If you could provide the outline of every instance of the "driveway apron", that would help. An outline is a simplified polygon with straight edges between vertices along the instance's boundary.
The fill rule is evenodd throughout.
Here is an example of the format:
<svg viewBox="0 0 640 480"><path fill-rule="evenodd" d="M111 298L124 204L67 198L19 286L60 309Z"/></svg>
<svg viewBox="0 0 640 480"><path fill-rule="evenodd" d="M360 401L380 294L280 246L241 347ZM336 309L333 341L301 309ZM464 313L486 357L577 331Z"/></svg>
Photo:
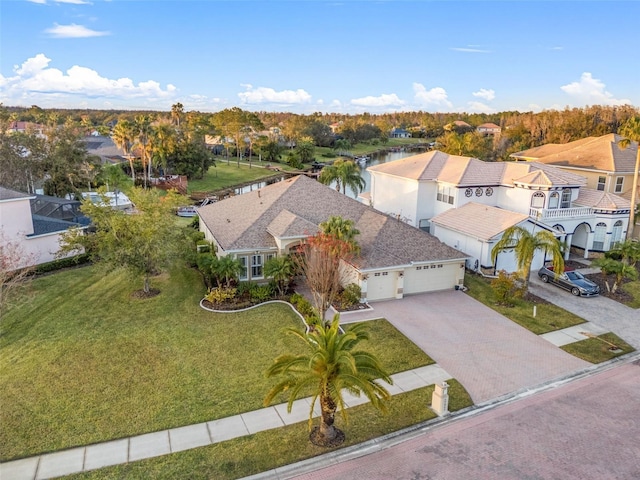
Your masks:
<svg viewBox="0 0 640 480"><path fill-rule="evenodd" d="M638 350L640 350L640 309L634 309L603 296L593 297L575 297L568 292L556 286L543 283L533 272L530 283L530 292L607 330L614 333Z"/></svg>
<svg viewBox="0 0 640 480"><path fill-rule="evenodd" d="M589 363L572 356L506 318L460 291L443 291L406 297L404 299L372 303L373 312L360 312L355 315L343 315L343 321L347 322L368 318L385 318L429 355L445 370L464 385L475 403L481 403L524 388L536 386L587 367Z"/></svg>

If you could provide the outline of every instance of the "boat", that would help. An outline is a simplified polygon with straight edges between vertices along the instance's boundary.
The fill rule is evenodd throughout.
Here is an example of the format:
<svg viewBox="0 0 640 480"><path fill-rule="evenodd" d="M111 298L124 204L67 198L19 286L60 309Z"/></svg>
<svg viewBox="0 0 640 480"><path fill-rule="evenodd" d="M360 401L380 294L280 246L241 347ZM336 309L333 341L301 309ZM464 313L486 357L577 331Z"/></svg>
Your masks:
<svg viewBox="0 0 640 480"><path fill-rule="evenodd" d="M197 215L197 208L194 206L184 206L178 208L176 214L181 217L193 217Z"/></svg>
<svg viewBox="0 0 640 480"><path fill-rule="evenodd" d="M364 166L370 158L366 155L364 156L355 157L354 160L357 163L361 166Z"/></svg>

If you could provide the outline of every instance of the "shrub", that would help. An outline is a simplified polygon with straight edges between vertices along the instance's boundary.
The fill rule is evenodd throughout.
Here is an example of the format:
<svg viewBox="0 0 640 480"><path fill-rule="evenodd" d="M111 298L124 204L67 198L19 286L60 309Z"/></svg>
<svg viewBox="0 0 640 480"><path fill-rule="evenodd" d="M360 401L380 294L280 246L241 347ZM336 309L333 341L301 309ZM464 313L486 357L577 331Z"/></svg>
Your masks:
<svg viewBox="0 0 640 480"><path fill-rule="evenodd" d="M90 263L90 255L86 253L80 255L64 258L59 259L49 262L38 265L34 268L33 273L37 275L54 271L83 264Z"/></svg>
<svg viewBox="0 0 640 480"><path fill-rule="evenodd" d="M344 288L340 295L340 300L343 307L347 308L360 302L362 295L360 286L354 283L351 283Z"/></svg>
<svg viewBox="0 0 640 480"><path fill-rule="evenodd" d="M211 303L215 305L220 304L226 301L235 297L237 292L236 288L229 288L219 287L210 290L210 291L204 298Z"/></svg>
<svg viewBox="0 0 640 480"><path fill-rule="evenodd" d="M250 293L251 298L253 301L262 302L267 301L273 297L274 292L269 284L265 284L259 285L256 284L251 288Z"/></svg>
<svg viewBox="0 0 640 480"><path fill-rule="evenodd" d="M239 282L238 286L237 287L237 292L238 296L241 296L250 295L251 291L258 285L254 282L246 281L242 282Z"/></svg>
<svg viewBox="0 0 640 480"><path fill-rule="evenodd" d="M498 273L498 277L491 282L491 286L498 303L505 306L512 306L514 299L523 297L524 292L524 288L520 281L518 274L514 273L509 274L502 270Z"/></svg>

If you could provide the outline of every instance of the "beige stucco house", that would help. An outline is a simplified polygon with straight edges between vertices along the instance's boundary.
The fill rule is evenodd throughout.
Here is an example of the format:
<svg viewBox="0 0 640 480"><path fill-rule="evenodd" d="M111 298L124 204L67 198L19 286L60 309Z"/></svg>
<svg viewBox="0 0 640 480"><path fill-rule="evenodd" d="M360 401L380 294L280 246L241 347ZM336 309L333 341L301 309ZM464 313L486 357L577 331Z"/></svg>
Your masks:
<svg viewBox="0 0 640 480"><path fill-rule="evenodd" d="M297 176L265 187L259 190L230 198L199 208L200 228L206 239L215 245L218 256L233 255L245 266L240 280L265 281L263 266L268 259L291 252L308 237L318 232L319 225L333 215L352 220L360 233L357 238L362 253L349 264L343 265L345 275L344 284L355 283L361 287L363 296L367 301L401 298L405 295L453 288L463 283L466 255L443 243L433 236L350 198L306 176Z"/></svg>

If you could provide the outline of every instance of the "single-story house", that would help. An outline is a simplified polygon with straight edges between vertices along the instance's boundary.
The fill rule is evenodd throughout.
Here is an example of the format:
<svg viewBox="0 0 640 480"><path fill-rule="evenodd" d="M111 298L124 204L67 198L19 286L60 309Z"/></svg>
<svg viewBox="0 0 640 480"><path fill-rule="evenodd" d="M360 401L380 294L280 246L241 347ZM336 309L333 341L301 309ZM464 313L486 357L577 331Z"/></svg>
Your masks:
<svg viewBox="0 0 640 480"><path fill-rule="evenodd" d="M493 123L489 122L490 123L484 123L480 125L476 128L477 132L483 135L499 135L501 132L501 127Z"/></svg>
<svg viewBox="0 0 640 480"><path fill-rule="evenodd" d="M263 266L268 259L292 252L308 237L318 232L319 224L336 215L352 220L360 233L356 238L362 252L349 264L343 265L346 275L345 283L355 283L360 286L364 298L368 301L401 298L405 295L453 288L463 283L466 255L442 242L428 233L418 230L394 217L386 215L306 176L297 176L251 192L198 208L201 229L206 239L215 245L218 256L231 255L240 260L244 267L240 280L265 281Z"/></svg>
<svg viewBox="0 0 640 480"><path fill-rule="evenodd" d="M411 138L412 136L411 132L408 131L404 129L398 128L394 128L390 133L390 138Z"/></svg>

